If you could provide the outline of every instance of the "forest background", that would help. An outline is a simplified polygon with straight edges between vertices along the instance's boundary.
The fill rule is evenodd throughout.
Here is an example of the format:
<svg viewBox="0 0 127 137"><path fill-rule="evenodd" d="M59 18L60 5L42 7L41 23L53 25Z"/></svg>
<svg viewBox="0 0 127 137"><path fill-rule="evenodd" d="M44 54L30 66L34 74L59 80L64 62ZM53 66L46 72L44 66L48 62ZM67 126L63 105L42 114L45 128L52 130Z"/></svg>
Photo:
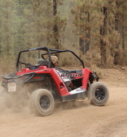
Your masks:
<svg viewBox="0 0 127 137"><path fill-rule="evenodd" d="M0 3L0 54L1 72L6 70L11 71L15 68L17 57L19 51L37 47L42 47L46 46L50 48L61 49L66 49L74 51L78 55L82 58L85 63L85 67L91 67L91 65L95 65L98 67L107 68L111 68L117 66L123 66L127 65L127 7L127 0L1 0ZM66 64L71 66L74 64L74 60L70 62L71 58L65 56L63 62L61 62L61 66Z"/></svg>

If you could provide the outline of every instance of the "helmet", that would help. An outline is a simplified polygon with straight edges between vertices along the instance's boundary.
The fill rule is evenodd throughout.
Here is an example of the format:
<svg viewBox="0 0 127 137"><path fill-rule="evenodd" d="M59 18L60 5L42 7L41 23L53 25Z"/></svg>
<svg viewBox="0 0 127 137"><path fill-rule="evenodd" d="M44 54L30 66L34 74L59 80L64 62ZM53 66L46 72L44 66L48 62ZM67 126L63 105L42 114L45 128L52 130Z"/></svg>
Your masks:
<svg viewBox="0 0 127 137"><path fill-rule="evenodd" d="M37 62L38 63L34 66L39 66L43 64L44 59L38 59Z"/></svg>

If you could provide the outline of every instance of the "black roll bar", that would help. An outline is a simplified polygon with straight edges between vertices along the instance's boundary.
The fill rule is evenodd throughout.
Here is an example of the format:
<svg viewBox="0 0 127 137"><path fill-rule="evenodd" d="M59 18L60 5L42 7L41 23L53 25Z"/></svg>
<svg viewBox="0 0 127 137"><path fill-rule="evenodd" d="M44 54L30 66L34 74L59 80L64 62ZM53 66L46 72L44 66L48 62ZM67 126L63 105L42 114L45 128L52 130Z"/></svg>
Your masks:
<svg viewBox="0 0 127 137"><path fill-rule="evenodd" d="M41 54L41 56L44 55L49 55L49 62L48 67L51 68L52 67L52 63L51 54L59 53L64 52L71 52L77 59L78 57L78 59L81 63L84 69L84 66L85 68L84 63L80 57L76 55L73 51L69 50L62 50L54 49L50 49L47 47L37 47L39 48L34 48L26 50L23 50L19 52L16 65L17 72L18 70L18 66L20 61L20 57L22 52L27 52L37 50L44 50L48 52L46 53Z"/></svg>

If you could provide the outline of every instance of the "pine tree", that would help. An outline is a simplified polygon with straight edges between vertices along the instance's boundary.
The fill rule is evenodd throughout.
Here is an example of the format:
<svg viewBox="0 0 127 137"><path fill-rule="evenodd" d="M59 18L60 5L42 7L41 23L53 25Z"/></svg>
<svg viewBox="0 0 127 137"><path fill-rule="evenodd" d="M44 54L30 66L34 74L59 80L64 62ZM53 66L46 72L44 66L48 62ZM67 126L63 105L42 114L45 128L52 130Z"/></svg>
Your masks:
<svg viewBox="0 0 127 137"><path fill-rule="evenodd" d="M60 49L62 45L61 44L61 38L62 36L61 35L64 30L64 29L66 25L66 19L61 17L58 11L58 6L61 5L62 5L63 1L64 0L53 0L53 34L52 43L56 49Z"/></svg>

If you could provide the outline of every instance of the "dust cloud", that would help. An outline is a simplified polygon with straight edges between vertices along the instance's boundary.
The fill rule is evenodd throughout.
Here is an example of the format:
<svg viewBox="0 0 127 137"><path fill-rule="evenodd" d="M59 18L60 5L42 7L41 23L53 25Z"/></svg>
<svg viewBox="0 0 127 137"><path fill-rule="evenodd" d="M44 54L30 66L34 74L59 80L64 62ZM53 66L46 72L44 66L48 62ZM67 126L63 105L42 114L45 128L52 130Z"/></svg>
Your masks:
<svg viewBox="0 0 127 137"><path fill-rule="evenodd" d="M12 113L21 113L26 114L24 113L28 114L32 114L31 113L30 107L29 100L28 96L24 96L24 94L20 93L21 94L8 93L7 91L3 90L1 90L0 93L0 112L1 114Z"/></svg>

